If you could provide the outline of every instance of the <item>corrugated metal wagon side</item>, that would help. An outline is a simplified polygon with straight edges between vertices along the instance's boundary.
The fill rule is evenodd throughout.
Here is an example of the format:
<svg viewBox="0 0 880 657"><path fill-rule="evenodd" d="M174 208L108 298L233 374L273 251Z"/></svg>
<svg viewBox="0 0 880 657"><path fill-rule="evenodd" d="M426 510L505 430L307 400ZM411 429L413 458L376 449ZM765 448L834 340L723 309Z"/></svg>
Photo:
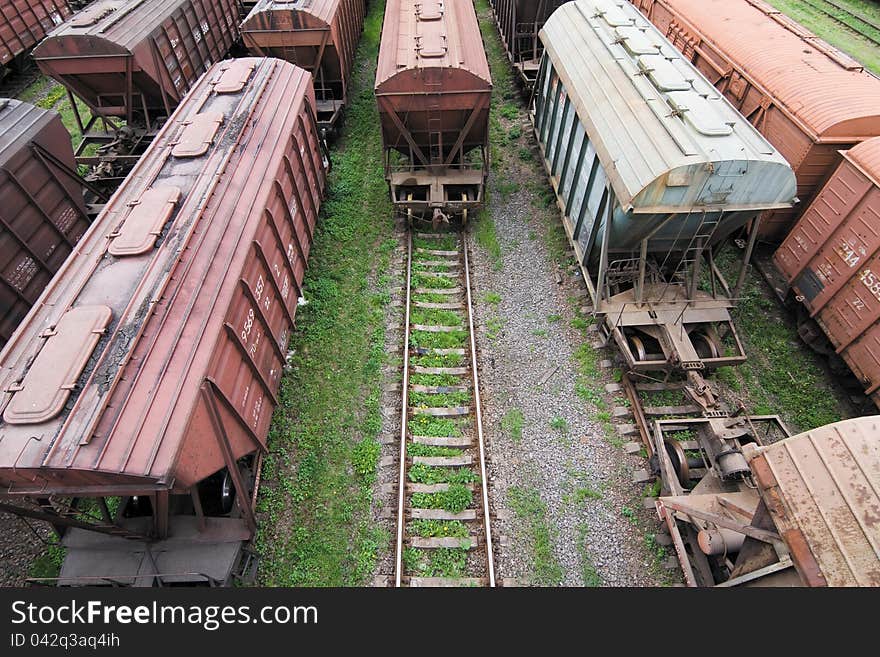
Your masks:
<svg viewBox="0 0 880 657"><path fill-rule="evenodd" d="M509 58L525 85L530 88L533 84L537 74L543 47L539 37L539 32L550 15L560 6L570 0L493 0L492 4L497 26Z"/></svg>
<svg viewBox="0 0 880 657"><path fill-rule="evenodd" d="M0 72L2 72L2 67L12 65L15 60L41 41L46 34L74 13L66 0L0 0Z"/></svg>
<svg viewBox="0 0 880 657"><path fill-rule="evenodd" d="M415 0L389 0L386 5L375 85L386 158L386 176L395 208L411 218L446 219L447 214L466 218L468 212L481 206L488 167L489 110L492 86L488 64L474 8L471 3L419 2Z"/></svg>
<svg viewBox="0 0 880 657"><path fill-rule="evenodd" d="M200 79L82 241L0 356L0 483L7 492L1 507L28 514L9 498L53 496L53 504L38 516L68 530L63 540L68 549L61 582L74 584L94 575L116 583L195 581L226 582L242 546L255 530L253 478L263 453L326 180L309 73L281 60L252 58L218 63ZM73 510L57 500L90 498L107 507L107 497L120 498L119 515L85 526ZM147 546L154 552L155 565L144 560Z"/></svg>
<svg viewBox="0 0 880 657"><path fill-rule="evenodd" d="M762 220L761 236L770 241L780 242L839 162L838 152L880 134L880 80L866 71L859 63L814 35L773 7L759 0L631 0L784 155L796 172L801 205L792 210L768 212Z"/></svg>
<svg viewBox="0 0 880 657"><path fill-rule="evenodd" d="M864 142L843 154L843 161L804 213L774 256L775 263L809 313L828 338L835 353L841 356L880 408L880 137Z"/></svg>
<svg viewBox="0 0 880 657"><path fill-rule="evenodd" d="M76 176L74 158L69 136L58 114L16 100L0 99L0 236L0 346L4 345L89 226L83 195L83 189Z"/></svg>
<svg viewBox="0 0 880 657"><path fill-rule="evenodd" d="M240 27L244 43L255 55L279 57L313 73L319 123L323 129L332 129L347 101L347 91L357 45L363 28L365 12L365 0L259 0L242 23Z"/></svg>
<svg viewBox="0 0 880 657"><path fill-rule="evenodd" d="M95 115L110 119L125 119L128 123L153 128L158 117L168 117L196 80L214 63L224 58L238 37L238 3L234 0L97 0L50 33L32 53L39 68L81 98Z"/></svg>

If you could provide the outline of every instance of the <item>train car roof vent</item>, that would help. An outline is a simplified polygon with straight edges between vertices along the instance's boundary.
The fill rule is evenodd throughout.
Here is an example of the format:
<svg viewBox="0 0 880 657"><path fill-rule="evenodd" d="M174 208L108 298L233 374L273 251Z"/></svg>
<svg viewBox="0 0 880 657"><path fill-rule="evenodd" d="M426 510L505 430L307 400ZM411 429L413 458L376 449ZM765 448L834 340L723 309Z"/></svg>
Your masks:
<svg viewBox="0 0 880 657"><path fill-rule="evenodd" d="M165 224L171 216L181 196L180 188L172 186L163 186L146 190L138 200L130 204L131 209L120 228L109 235L112 241L108 249L109 254L119 257L143 254L152 249Z"/></svg>
<svg viewBox="0 0 880 657"><path fill-rule="evenodd" d="M448 50L447 42L445 34L438 37L421 39L418 43L417 48L418 55L422 58L440 58L445 56Z"/></svg>
<svg viewBox="0 0 880 657"><path fill-rule="evenodd" d="M224 67L221 74L214 82L214 89L218 94L233 93L238 93L243 89L255 67L253 60L243 59L237 59L232 61Z"/></svg>
<svg viewBox="0 0 880 657"><path fill-rule="evenodd" d="M655 54L659 52L659 46L650 40L644 31L632 26L615 28L615 42L622 44L627 51L633 56Z"/></svg>
<svg viewBox="0 0 880 657"><path fill-rule="evenodd" d="M184 127L172 151L172 156L180 158L190 158L204 155L208 150L224 120L224 115L219 112L204 112L196 115L183 123Z"/></svg>
<svg viewBox="0 0 880 657"><path fill-rule="evenodd" d="M676 91L687 91L691 89L691 82L683 76L681 71L669 60L661 55L643 55L638 58L638 64L640 71L646 75L656 88L663 92Z"/></svg>
<svg viewBox="0 0 880 657"><path fill-rule="evenodd" d="M124 2L117 0L99 0L77 13L69 24L74 27L90 27L96 24L104 18L117 10Z"/></svg>
<svg viewBox="0 0 880 657"><path fill-rule="evenodd" d="M444 12L444 7L442 2L428 2L426 3L416 4L415 7L416 16L419 21L436 21L442 19Z"/></svg>
<svg viewBox="0 0 880 657"><path fill-rule="evenodd" d="M721 115L716 110L716 105L720 99L711 100L692 92L677 91L667 93L668 102L676 114L686 123L705 136L725 136L733 133L733 125L724 121Z"/></svg>
<svg viewBox="0 0 880 657"><path fill-rule="evenodd" d="M72 308L65 313L54 328L44 332L41 337L48 338L19 385L15 384L5 391L14 393L3 414L3 419L9 424L37 424L49 421L61 412L65 405L101 337L112 319L112 313L110 307L99 305Z"/></svg>
<svg viewBox="0 0 880 657"><path fill-rule="evenodd" d="M602 17L607 25L612 27L633 26L635 23L634 19L618 7L615 6L606 10L599 10L596 15Z"/></svg>

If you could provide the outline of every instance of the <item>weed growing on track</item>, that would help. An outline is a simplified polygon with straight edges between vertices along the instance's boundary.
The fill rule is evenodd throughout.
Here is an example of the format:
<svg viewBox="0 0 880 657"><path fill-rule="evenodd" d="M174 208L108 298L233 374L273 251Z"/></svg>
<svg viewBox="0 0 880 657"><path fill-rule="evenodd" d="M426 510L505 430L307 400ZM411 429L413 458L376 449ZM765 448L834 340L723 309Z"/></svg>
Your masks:
<svg viewBox="0 0 880 657"><path fill-rule="evenodd" d="M828 386L826 374L821 364L820 357L813 353L800 341L794 323L781 312L775 299L758 273L751 268L742 292L740 301L733 313L733 318L748 356L747 361L738 367L726 369L721 378L733 392L741 391L751 412L755 414L780 414L791 428L806 430L838 421L847 413ZM733 272L739 265L740 253L731 247L721 253L717 261L725 275L734 278Z"/></svg>
<svg viewBox="0 0 880 657"><path fill-rule="evenodd" d="M557 586L562 582L563 571L555 556L553 534L546 520L547 509L537 490L533 488L526 489L514 486L507 490L508 502L510 507L518 517L526 523L532 548L530 573L534 584L545 586Z"/></svg>
<svg viewBox="0 0 880 657"><path fill-rule="evenodd" d="M464 484L477 482L479 478L475 472L468 468L445 468L425 465L418 463L414 463L409 469L409 478L412 482L426 484L451 483L460 483Z"/></svg>
<svg viewBox="0 0 880 657"><path fill-rule="evenodd" d="M305 287L309 304L300 310L291 344L291 365L284 375L271 431L259 502L260 525L256 545L261 555L260 580L263 585L306 586L362 585L371 577L379 549L390 539L371 519L372 490L379 451L381 367L386 357L384 309L387 290L371 290L372 277L387 285L391 253L396 245L383 171L379 124L372 87L384 2L372 5L358 53L349 111L345 117L340 145L332 154L333 165L328 192L315 236Z"/></svg>
<svg viewBox="0 0 880 657"><path fill-rule="evenodd" d="M511 408L506 412L501 421L501 428L511 439L516 444L520 443L522 436L522 431L525 419L521 410L517 408Z"/></svg>
<svg viewBox="0 0 880 657"><path fill-rule="evenodd" d="M601 577L595 567L592 556L589 551L587 545L587 538L589 534L589 526L585 523L578 524L579 550L579 555L581 563L581 571L584 587L597 587L602 586L603 582Z"/></svg>
<svg viewBox="0 0 880 657"><path fill-rule="evenodd" d="M413 493L411 498L412 508L441 509L454 514L460 513L469 507L473 501L473 493L466 485L459 483L451 483L447 490L435 493Z"/></svg>
<svg viewBox="0 0 880 657"><path fill-rule="evenodd" d="M467 526L461 521L447 521L424 519L417 519L412 521L408 528L407 534L410 535L430 538L433 537L444 537L465 538L469 536L469 531Z"/></svg>

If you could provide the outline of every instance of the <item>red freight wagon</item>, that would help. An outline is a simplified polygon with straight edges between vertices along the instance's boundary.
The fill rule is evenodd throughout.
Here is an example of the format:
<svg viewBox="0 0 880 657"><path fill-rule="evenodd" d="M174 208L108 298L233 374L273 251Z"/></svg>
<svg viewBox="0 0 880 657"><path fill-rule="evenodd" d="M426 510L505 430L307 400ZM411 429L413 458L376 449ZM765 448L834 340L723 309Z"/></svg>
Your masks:
<svg viewBox="0 0 880 657"><path fill-rule="evenodd" d="M470 2L427 2L416 0L389 0L386 5L375 85L386 158L386 175L395 207L411 217L434 219L449 214L461 217L482 204L488 161L489 110L492 86L488 64L474 8Z"/></svg>
<svg viewBox="0 0 880 657"><path fill-rule="evenodd" d="M74 157L69 136L58 114L16 100L0 99L0 236L0 347L5 344L53 276L70 254L89 225L83 194L83 187L76 175Z"/></svg>
<svg viewBox="0 0 880 657"><path fill-rule="evenodd" d="M238 37L238 2L234 0L97 0L50 33L32 53L39 68L81 98L97 116L124 118L130 125L134 120L150 129L158 116L168 116L199 77L214 63L224 58Z"/></svg>
<svg viewBox="0 0 880 657"><path fill-rule="evenodd" d="M810 314L830 340L833 347L865 387L867 393L880 407L880 137L864 142L843 154L843 161L804 213L774 256L774 261Z"/></svg>
<svg viewBox="0 0 880 657"><path fill-rule="evenodd" d="M771 6L759 0L631 0L694 63L785 157L796 173L801 204L797 209L768 212L762 219L759 235L771 241L780 241L839 162L838 151L880 134L880 80L866 71L860 64L817 37Z"/></svg>
<svg viewBox="0 0 880 657"><path fill-rule="evenodd" d="M68 18L73 12L67 0L0 0L0 68L9 65L20 56L41 41L48 32Z"/></svg>
<svg viewBox="0 0 880 657"><path fill-rule="evenodd" d="M249 478L265 445L326 178L309 72L276 59L241 59L215 64L195 85L0 354L0 487L4 493L0 509L43 519L65 529L67 552L61 582L74 583L91 576L118 583L199 581L226 582L242 545L256 529ZM93 498L104 519L87 524L69 499ZM36 511L14 498L44 499L46 508ZM120 500L116 517L108 498Z"/></svg>
<svg viewBox="0 0 880 657"><path fill-rule="evenodd" d="M365 0L259 0L242 23L240 27L244 43L255 55L279 57L313 72L319 122L323 129L331 129L348 101L348 85L357 46L363 27L365 11Z"/></svg>

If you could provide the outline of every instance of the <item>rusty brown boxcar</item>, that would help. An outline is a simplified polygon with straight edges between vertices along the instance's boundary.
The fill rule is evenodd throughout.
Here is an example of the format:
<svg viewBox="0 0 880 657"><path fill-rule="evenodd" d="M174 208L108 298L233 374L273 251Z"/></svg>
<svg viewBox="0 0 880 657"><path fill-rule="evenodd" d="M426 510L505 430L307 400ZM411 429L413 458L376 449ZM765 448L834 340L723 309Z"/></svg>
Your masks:
<svg viewBox="0 0 880 657"><path fill-rule="evenodd" d="M73 13L68 0L0 0L0 77L3 67L13 65L17 59L42 40L45 35L55 27L59 25Z"/></svg>
<svg viewBox="0 0 880 657"><path fill-rule="evenodd" d="M539 33L547 19L557 8L569 0L492 0L493 12L500 35L509 59L526 85L531 88L537 74L543 47Z"/></svg>
<svg viewBox="0 0 880 657"><path fill-rule="evenodd" d="M412 218L447 219L449 214L467 219L467 213L482 204L488 165L488 129L492 82L475 11L471 2L442 3L413 0L389 0L386 5L375 86L386 158L386 175L395 207Z"/></svg>
<svg viewBox="0 0 880 657"><path fill-rule="evenodd" d="M348 85L357 45L363 28L365 9L365 0L259 0L242 23L240 27L244 43L255 55L280 57L313 73L319 123L324 130L332 129L342 109L346 106Z"/></svg>
<svg viewBox="0 0 880 657"><path fill-rule="evenodd" d="M97 0L52 31L32 52L39 68L81 98L95 115L111 119L120 118L151 128L158 117L167 117L198 78L214 63L224 58L238 36L238 3L234 0Z"/></svg>
<svg viewBox="0 0 880 657"><path fill-rule="evenodd" d="M656 506L660 517L666 522L688 586L807 586L811 587L880 586L880 554L876 548L880 539L880 453L876 439L880 429L880 415L841 421L776 441L761 440L743 446L750 473L750 484L736 489L720 479L714 469L692 469L687 486L682 485L664 457L663 430L688 429L691 434L701 431L705 425L720 422L712 418L691 419L684 427L678 420L656 420L654 436L672 490L657 499ZM690 440L677 441L683 454Z"/></svg>
<svg viewBox="0 0 880 657"><path fill-rule="evenodd" d="M774 261L811 317L827 336L836 354L840 355L865 388L868 395L880 406L880 138L874 138L858 145L843 154L843 161L806 210L774 256Z"/></svg>
<svg viewBox="0 0 880 657"><path fill-rule="evenodd" d="M794 210L770 212L762 218L761 236L771 241L780 241L839 161L838 151L880 134L880 80L866 71L860 64L811 33L769 5L759 0L632 0L660 29L786 157L797 175L800 206Z"/></svg>
<svg viewBox="0 0 880 657"><path fill-rule="evenodd" d="M74 158L69 135L64 127L58 114L16 100L0 99L0 234L0 346L5 344L55 273L59 269L89 225L83 194L83 188L76 175Z"/></svg>
<svg viewBox="0 0 880 657"><path fill-rule="evenodd" d="M251 479L265 446L325 182L310 74L281 60L249 58L217 63L199 80L79 244L0 355L0 486L4 492L0 509L43 519L66 531L63 542L69 551L61 573L63 583L226 582L242 544L255 530ZM101 517L87 523L72 500L90 499ZM41 510L16 502L17 498L38 499Z"/></svg>

